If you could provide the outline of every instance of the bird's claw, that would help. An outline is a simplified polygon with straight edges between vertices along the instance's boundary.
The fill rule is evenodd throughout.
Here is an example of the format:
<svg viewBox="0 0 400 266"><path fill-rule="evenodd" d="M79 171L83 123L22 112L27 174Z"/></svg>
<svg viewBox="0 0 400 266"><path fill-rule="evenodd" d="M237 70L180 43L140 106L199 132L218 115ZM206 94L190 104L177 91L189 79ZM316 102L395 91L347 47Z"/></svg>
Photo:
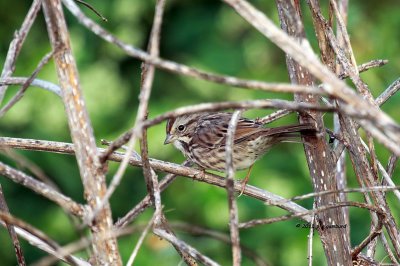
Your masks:
<svg viewBox="0 0 400 266"><path fill-rule="evenodd" d="M195 179L204 180L205 176L205 169L200 169L195 175L194 173L193 179Z"/></svg>

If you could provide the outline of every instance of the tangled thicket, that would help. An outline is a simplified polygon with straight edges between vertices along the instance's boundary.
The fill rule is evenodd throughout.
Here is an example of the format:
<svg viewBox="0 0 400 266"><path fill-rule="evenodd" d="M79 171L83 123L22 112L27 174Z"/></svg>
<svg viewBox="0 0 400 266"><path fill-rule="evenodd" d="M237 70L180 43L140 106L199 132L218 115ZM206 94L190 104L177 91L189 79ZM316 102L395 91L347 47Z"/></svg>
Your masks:
<svg viewBox="0 0 400 266"><path fill-rule="evenodd" d="M22 85L17 93L1 107L0 118L19 101L30 86L37 86L61 96L73 143L65 143L46 140L0 137L0 147L5 155L22 165L24 160L14 154L13 149L69 154L77 158L86 203L80 204L54 186L51 180L40 179L40 172L28 167L33 176L0 161L0 174L55 203L73 218L78 228L88 228L90 232L70 245L62 246L46 235L46 228L37 228L11 214L2 193L0 193L0 219L2 226L8 229L19 265L25 265L25 258L18 239L22 238L51 255L40 261L40 265L52 264L54 257L71 265L118 265L122 264L118 243L120 237L130 233L129 226L148 208L155 209L147 225L138 229L143 230L127 263L131 265L146 235L150 231L171 244L187 265L219 265L197 249L195 242L190 244L175 235L174 230L180 228L194 234L209 235L231 245L233 265L241 265L243 256L249 257L259 265L267 265L258 255L240 244L239 230L296 218L302 219L310 230L307 257L311 266L313 259L313 233L317 231L329 265L353 265L353 260L362 265L377 265L382 258L375 256L377 245L383 245L386 260L397 265L400 259L400 235L396 219L386 199L386 193L393 193L395 204L400 202L400 194L392 178L400 150L400 126L379 107L400 89L400 81L396 80L377 98L373 97L367 85L360 76L360 72L384 65L386 60L374 60L357 66L346 27L348 0L330 0L328 17L323 16L318 0L307 0L319 46L319 56L312 49L306 37L302 19L304 7L296 0L276 0L280 23L280 28L263 13L245 0L224 0L237 14L285 52L287 67L291 83L271 83L215 74L161 58L159 52L162 21L166 0L157 0L147 51L141 50L122 41L85 15L73 0L34 0L21 27L11 41L0 79L0 103L9 85ZM232 166L228 164L228 170L225 178L190 167L190 161L181 165L149 158L147 130L167 119L187 113L232 109L237 110L276 108L278 110L259 120L268 123L297 111L300 123L314 123L321 133L318 138L306 138L305 152L314 193L290 199L286 199L257 187L247 185L244 191L246 196L286 210L288 215L239 223L236 193L241 190L241 182L235 181ZM76 62L71 49L70 37L62 5L66 8L82 26L93 32L98 38L122 50L127 56L141 60L141 88L135 121L130 130L104 148L97 147L92 127L82 94ZM148 119L155 68L190 77L247 89L294 94L294 101L275 99L233 101L205 103L178 108ZM176 176L184 176L210 185L226 188L229 208L229 236L187 224L171 224L165 216L160 193L174 182ZM29 77L13 77L16 61L33 23L42 10L52 49L41 61ZM123 217L114 223L112 217L112 206L109 201L114 192L123 182L122 178L129 165L142 168L147 188L147 195ZM369 235L355 245L350 242L350 229L355 225L350 222L349 208L360 208L368 210L371 225ZM58 84L36 78L40 71L50 60L54 61L58 78ZM345 165L345 153L353 163L350 170L357 178L359 188L348 188ZM384 146L391 155L386 167L377 158L374 143ZM121 162L109 185L106 183L107 161ZM307 198L314 198L314 207L308 210L295 202ZM334 131L327 130L325 112L333 112ZM357 192L363 195L363 201L348 200L348 192ZM90 246L88 258L82 259L76 252ZM159 181L158 172L169 173ZM140 152L136 153L133 147L140 142ZM349 78L355 90L342 80ZM126 144L123 151L116 151Z"/></svg>

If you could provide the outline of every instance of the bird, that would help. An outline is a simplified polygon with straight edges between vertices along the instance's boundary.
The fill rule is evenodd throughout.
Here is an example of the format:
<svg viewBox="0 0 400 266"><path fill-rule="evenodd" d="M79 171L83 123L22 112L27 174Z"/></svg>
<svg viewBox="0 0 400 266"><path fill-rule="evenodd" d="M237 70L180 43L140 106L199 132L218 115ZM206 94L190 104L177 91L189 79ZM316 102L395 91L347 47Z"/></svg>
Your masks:
<svg viewBox="0 0 400 266"><path fill-rule="evenodd" d="M168 144L172 143L176 148L182 152L185 157L194 163L204 171L208 169L226 173L226 143L229 124L232 117L232 113L222 112L205 112L201 113L187 114L168 119L166 126L166 138L163 144ZM299 140L300 134L311 135L315 135L316 131L315 127L311 124L297 124L268 128L264 127L262 123L257 119L249 119L244 117L240 117L237 124L234 136L232 157L234 170L240 170L249 169L243 183L241 194L242 194L249 178L252 167L256 161L260 158L274 145L280 142Z"/></svg>

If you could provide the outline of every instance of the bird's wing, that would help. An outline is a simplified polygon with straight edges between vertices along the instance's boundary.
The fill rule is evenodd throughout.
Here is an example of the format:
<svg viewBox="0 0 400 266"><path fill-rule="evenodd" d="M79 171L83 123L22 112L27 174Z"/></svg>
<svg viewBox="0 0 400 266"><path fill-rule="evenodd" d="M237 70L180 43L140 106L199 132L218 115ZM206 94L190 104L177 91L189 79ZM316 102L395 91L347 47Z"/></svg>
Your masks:
<svg viewBox="0 0 400 266"><path fill-rule="evenodd" d="M193 142L200 146L205 147L212 149L218 148L226 145L226 140L229 124L232 114L226 113L219 113L215 114L211 114L208 116L203 118L198 124L194 133ZM236 144L246 139L259 132L264 131L260 124L248 119L244 118L240 118L238 122L234 137L234 143Z"/></svg>

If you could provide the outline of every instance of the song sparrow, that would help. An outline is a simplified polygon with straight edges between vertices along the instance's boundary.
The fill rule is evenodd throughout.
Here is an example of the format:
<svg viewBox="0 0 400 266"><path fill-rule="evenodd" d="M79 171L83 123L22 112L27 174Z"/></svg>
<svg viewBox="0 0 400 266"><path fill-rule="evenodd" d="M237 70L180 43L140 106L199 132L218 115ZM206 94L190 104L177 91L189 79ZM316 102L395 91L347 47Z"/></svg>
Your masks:
<svg viewBox="0 0 400 266"><path fill-rule="evenodd" d="M185 157L204 169L209 169L224 172L226 168L226 156L225 151L228 128L232 113L214 112L212 113L201 113L185 115L175 118L169 119L166 128L166 138L164 144L173 143L175 147L181 151ZM238 122L234 137L233 155L233 165L236 170L240 170L250 168L249 173L254 162L267 152L271 146L279 142L298 139L300 134L315 135L316 130L311 124L299 125L291 125L272 128L264 128L261 122L241 117ZM248 181L249 172L245 179L245 183Z"/></svg>

